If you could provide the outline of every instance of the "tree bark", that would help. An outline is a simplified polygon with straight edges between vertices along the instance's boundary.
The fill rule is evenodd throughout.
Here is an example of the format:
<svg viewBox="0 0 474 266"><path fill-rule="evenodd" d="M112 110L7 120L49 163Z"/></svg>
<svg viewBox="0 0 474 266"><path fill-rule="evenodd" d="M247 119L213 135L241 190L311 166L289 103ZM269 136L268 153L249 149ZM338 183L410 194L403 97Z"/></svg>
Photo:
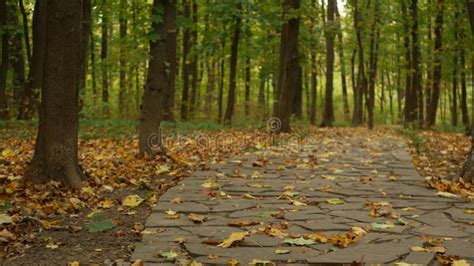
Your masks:
<svg viewBox="0 0 474 266"><path fill-rule="evenodd" d="M191 70L191 63L188 58L191 47L191 32L188 26L185 26L183 30L183 34L182 41L183 39L182 50L183 48L182 55L182 83L183 83L181 103L181 119L185 121L188 119L188 112L190 107L189 104L189 86ZM183 15L184 19L189 20L191 16L191 5L190 0L183 0L182 4L183 6Z"/></svg>
<svg viewBox="0 0 474 266"><path fill-rule="evenodd" d="M44 65L44 74L42 87L39 128L34 154L26 172L26 177L35 182L46 182L54 179L62 181L69 186L76 188L81 186L84 175L78 163L79 97L79 87L82 63L84 57L83 52L83 13L83 1L79 0L72 1L54 0L45 1L48 16L46 18L45 46L49 48L45 50Z"/></svg>
<svg viewBox="0 0 474 266"><path fill-rule="evenodd" d="M378 50L379 42L379 30L377 29L379 4L378 0L375 0L373 11L373 18L372 27L370 35L370 45L369 68L369 74L368 101L367 105L368 109L368 128L373 130L374 124L374 120L375 98L375 88L377 77Z"/></svg>
<svg viewBox="0 0 474 266"><path fill-rule="evenodd" d="M336 7L336 0L328 0L327 15L327 19L325 27L326 43L326 79L325 98L325 102L323 115L323 119L321 125L323 127L331 127L334 120L333 94L334 86L333 84L334 80L334 62L335 58L334 47L334 41L336 32L334 30L334 15Z"/></svg>
<svg viewBox="0 0 474 266"><path fill-rule="evenodd" d="M474 151L474 123L472 123L471 128L471 150L465 162L464 166L460 175L464 182L467 182L474 183L474 155L473 157ZM466 0L467 10L468 15L471 28L471 32L474 37L474 0ZM472 67L472 74L474 74L474 64L470 67ZM471 62L474 63L474 60ZM474 116L473 114L473 118L474 120ZM474 98L473 101L474 103Z"/></svg>
<svg viewBox="0 0 474 266"><path fill-rule="evenodd" d="M23 45L22 32L19 30L15 30L11 35L10 49L11 51L9 55L10 64L13 71L13 78L12 82L13 94L13 100L15 104L22 104L23 97L25 85L25 66L23 52ZM18 11L16 5L16 3L12 3L8 8L7 19L11 25L19 25Z"/></svg>
<svg viewBox="0 0 474 266"><path fill-rule="evenodd" d="M127 20L127 0L120 0L119 25L120 42L119 47L120 50L119 53L119 110L122 115L125 111L125 102L127 91L126 93L127 87L127 81L126 72L127 68L126 57L126 48L127 50L126 42L128 21Z"/></svg>
<svg viewBox="0 0 474 266"><path fill-rule="evenodd" d="M9 42L10 36L8 28L7 17L7 5L6 0L0 0L0 21L2 45L1 44L2 50L1 56L0 79L0 120L5 120L9 119L8 102L6 92L6 84L9 65Z"/></svg>
<svg viewBox="0 0 474 266"><path fill-rule="evenodd" d="M249 117L250 113L250 98L251 78L251 61L250 56L246 56L245 61L245 90L244 109L245 117Z"/></svg>
<svg viewBox="0 0 474 266"><path fill-rule="evenodd" d="M242 18L242 4L239 0L236 5L236 14L234 14L234 26L233 37L231 47L230 70L228 99L226 110L224 117L224 124L230 126L232 122L232 119L234 111L235 99L236 79L237 71L238 51L238 47L240 39L241 26Z"/></svg>
<svg viewBox="0 0 474 266"><path fill-rule="evenodd" d="M189 112L191 116L195 116L195 112L197 108L198 101L199 87L199 60L198 53L194 53L191 64L192 79L191 82L191 98L189 104ZM190 50L198 44L198 33L197 29L198 21L198 6L195 0L194 0L192 6L192 12L193 28L191 32L191 39Z"/></svg>
<svg viewBox="0 0 474 266"><path fill-rule="evenodd" d="M350 110L347 90L347 86L346 73L344 53L344 46L343 33L341 23L341 18L336 4L335 8L335 12L337 17L337 37L339 42L338 43L338 50L340 66L341 77L342 89L343 106L344 118L347 120L351 119L350 118Z"/></svg>
<svg viewBox="0 0 474 266"><path fill-rule="evenodd" d="M23 0L19 0L19 5L22 17L23 27L23 35L25 43L26 52L27 64L30 65L31 63L31 48L29 34L28 19L28 15L25 9L24 3Z"/></svg>
<svg viewBox="0 0 474 266"><path fill-rule="evenodd" d="M452 89L452 94L451 117L451 122L452 126L456 127L458 122L458 105L457 101L458 95L457 97L458 87L458 70L459 66L458 62L459 58L459 50L462 49L458 44L459 40L459 27L458 23L459 23L458 19L460 15L458 11L455 12L454 30L453 35L454 33L454 52L453 56Z"/></svg>
<svg viewBox="0 0 474 266"><path fill-rule="evenodd" d="M412 28L411 33L412 39L412 55L413 71L412 84L411 88L412 90L413 112L410 116L410 122L415 122L418 118L418 125L421 129L424 123L423 104L422 76L420 67L421 55L420 42L419 44L418 35L418 0L411 0L411 4ZM411 120L413 115L413 121Z"/></svg>
<svg viewBox="0 0 474 266"><path fill-rule="evenodd" d="M367 91L367 80L365 70L364 52L362 39L363 29L360 24L361 24L361 19L360 8L358 2L358 0L354 0L354 9L355 7L354 16L354 24L356 35L358 51L358 68L357 83L356 90L354 94L354 107L352 123L353 126L357 126L363 123L363 109L364 92Z"/></svg>
<svg viewBox="0 0 474 266"><path fill-rule="evenodd" d="M107 62L108 52L108 22L107 9L106 4L107 6L107 0L102 0L102 5L101 10L102 14L101 31L102 36L101 37L101 62L102 96L102 101L106 106L109 101L109 89L108 66ZM106 115L108 112L108 107L106 107Z"/></svg>
<svg viewBox="0 0 474 266"><path fill-rule="evenodd" d="M468 108L467 101L468 96L467 91L467 76L466 71L467 67L465 57L466 57L466 53L465 48L461 48L461 52L460 56L461 62L461 101L462 121L463 123L466 128L469 128L470 124ZM464 33L462 38L464 39Z"/></svg>
<svg viewBox="0 0 474 266"><path fill-rule="evenodd" d="M316 125L316 116L317 96L317 80L316 59L316 52L312 49L311 56L311 90L310 111L310 121L311 125Z"/></svg>
<svg viewBox="0 0 474 266"><path fill-rule="evenodd" d="M435 34L434 54L433 67L433 80L431 92L432 93L431 98L430 104L428 110L428 126L431 127L435 125L438 106L439 99L440 95L440 87L442 71L441 59L442 39L443 17L443 0L437 0L436 9L437 9L436 13L434 34Z"/></svg>
<svg viewBox="0 0 474 266"><path fill-rule="evenodd" d="M280 119L281 124L280 128L277 128L277 133L282 132L286 133L291 131L290 122L293 99L295 93L293 86L297 83L298 75L299 61L298 40L300 19L296 16L289 16L293 14L292 10L298 10L301 4L299 0L284 0L283 5L283 20L281 38L281 47L283 48L280 52L280 60L278 84L278 98L277 107L274 111L274 116Z"/></svg>
<svg viewBox="0 0 474 266"><path fill-rule="evenodd" d="M154 145L161 144L160 126L165 110L163 109L164 105L165 94L169 87L173 87L175 82L176 68L176 5L174 0L154 0L152 12L152 17L158 16L160 12L164 12L164 17L160 20L153 20L152 25L152 30L160 36L160 38L150 40L150 59L148 69L147 77L142 100L139 130L139 152L141 155L148 154L150 155L156 152Z"/></svg>

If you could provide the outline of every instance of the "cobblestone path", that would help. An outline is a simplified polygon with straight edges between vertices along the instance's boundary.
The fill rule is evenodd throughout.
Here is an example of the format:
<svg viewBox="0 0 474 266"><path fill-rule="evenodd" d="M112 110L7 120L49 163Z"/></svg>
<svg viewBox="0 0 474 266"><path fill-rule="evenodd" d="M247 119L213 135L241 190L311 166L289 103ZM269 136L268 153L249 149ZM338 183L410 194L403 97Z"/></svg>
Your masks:
<svg viewBox="0 0 474 266"><path fill-rule="evenodd" d="M238 262L242 265L263 263L309 265L356 262L390 264L398 262L424 264L435 263L436 252L413 251L412 247L428 248L429 239L437 238L441 243L437 245L446 249L445 255L456 255L474 265L474 231L472 210L474 204L461 198L448 198L437 195L437 191L429 189L413 166L406 142L398 136L377 134L362 136L333 135L317 137L313 144L295 145L252 152L228 160L224 163L210 164L209 169L195 172L165 193L159 200L147 222L142 242L137 245L130 261L140 259L147 265L171 265L193 261L208 265L226 265ZM308 236L317 232L327 237L336 236L356 236L355 240L342 247L333 241L306 241L305 245L292 245L286 241L308 240ZM227 248L216 246L234 232L250 232L244 239ZM195 214L194 222L188 217L191 213ZM368 233L361 233L359 227Z"/></svg>

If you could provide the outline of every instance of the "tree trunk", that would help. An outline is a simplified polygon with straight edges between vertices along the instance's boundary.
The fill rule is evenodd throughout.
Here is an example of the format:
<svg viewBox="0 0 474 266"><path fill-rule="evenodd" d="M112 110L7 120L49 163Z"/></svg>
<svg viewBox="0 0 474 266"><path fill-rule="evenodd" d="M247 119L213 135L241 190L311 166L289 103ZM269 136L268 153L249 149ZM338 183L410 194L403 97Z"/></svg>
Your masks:
<svg viewBox="0 0 474 266"><path fill-rule="evenodd" d="M247 55L245 59L245 90L244 109L245 117L247 117L247 119L250 115L250 99L251 79L251 61L250 56ZM249 35L246 36L249 37Z"/></svg>
<svg viewBox="0 0 474 266"><path fill-rule="evenodd" d="M28 79L25 85L25 90L24 97L22 101L25 102L22 106L19 111L18 119L28 119L32 117L36 111L36 109L39 104L38 100L39 92L42 88L44 69L44 64L46 37L46 20L47 16L46 3L45 1L36 1L33 16L33 21L32 25L33 31L33 47L31 63L29 69Z"/></svg>
<svg viewBox="0 0 474 266"><path fill-rule="evenodd" d="M198 66L199 64L199 60L198 53L194 53L191 64L192 79L191 82L191 98L189 104L189 112L191 116L195 116L195 111L197 108L198 93L199 75L199 70ZM197 29L198 21L198 6L195 0L194 0L192 6L192 11L193 29L191 33L191 41L190 48L197 46L198 42L198 33Z"/></svg>
<svg viewBox="0 0 474 266"><path fill-rule="evenodd" d="M217 102L218 106L218 115L217 122L221 124L223 112L223 92L224 88L225 70L225 59L224 57L220 59L219 81L218 96ZM225 39L224 37L223 44L223 49L225 49Z"/></svg>
<svg viewBox="0 0 474 266"><path fill-rule="evenodd" d="M460 56L461 62L461 103L462 119L463 123L466 128L469 128L470 124L469 121L469 115L467 101L468 96L467 91L467 76L466 72L467 66L465 60L466 53L465 48L461 48L461 52ZM462 38L463 39L465 38L464 33Z"/></svg>
<svg viewBox="0 0 474 266"><path fill-rule="evenodd" d="M92 28L91 26L90 37L90 56L91 72L91 76L92 90L94 98L94 104L97 94L97 88L96 69L96 59L95 44L95 40L94 33ZM92 22L91 25L92 27Z"/></svg>
<svg viewBox="0 0 474 266"><path fill-rule="evenodd" d="M188 58L191 47L191 32L188 26L184 26L182 41L183 39L182 64L182 85L181 112L181 119L185 121L188 119L188 111L190 107L189 104L189 87L191 67L191 63ZM183 0L182 4L183 6L183 19L189 20L191 16L191 5L190 0Z"/></svg>
<svg viewBox="0 0 474 266"><path fill-rule="evenodd" d="M442 73L441 57L442 41L443 14L443 0L437 0L436 9L437 9L436 13L435 24L434 32L435 36L433 68L433 80L431 92L432 93L431 98L430 104L428 110L428 126L431 127L435 125L439 99L440 95L440 85Z"/></svg>
<svg viewBox="0 0 474 266"><path fill-rule="evenodd" d="M102 100L103 104L107 105L109 101L109 89L108 66L107 62L108 52L108 19L107 12L108 10L106 6L107 5L106 0L102 0L102 7L101 13L102 11L101 34L102 34L101 39L101 68L102 90ZM108 106L105 111L106 115L108 115Z"/></svg>
<svg viewBox="0 0 474 266"><path fill-rule="evenodd" d="M23 45L22 32L19 30L15 30L11 37L10 49L11 51L9 55L10 59L10 64L13 71L13 99L15 104L23 104L23 97L25 85L25 66L23 52ZM11 25L19 25L18 11L15 3L8 7L7 12L8 10L7 19Z"/></svg>
<svg viewBox="0 0 474 266"><path fill-rule="evenodd" d="M25 43L26 52L27 64L30 65L31 63L31 50L29 34L28 19L28 15L25 9L24 3L23 0L19 0L19 5L22 17L23 27L23 35Z"/></svg>
<svg viewBox="0 0 474 266"><path fill-rule="evenodd" d="M412 39L412 58L413 68L412 87L411 85L412 93L413 112L414 113L410 114L410 119L409 123L414 122L418 119L418 123L420 128L422 128L424 123L423 104L422 76L420 66L421 57L421 53L420 44L418 38L418 0L411 0L411 5L412 29L411 33Z"/></svg>
<svg viewBox="0 0 474 266"><path fill-rule="evenodd" d="M316 59L316 53L313 48L311 52L311 98L310 103L311 101L310 108L310 122L312 125L316 125L316 116L317 96L317 80Z"/></svg>
<svg viewBox="0 0 474 266"><path fill-rule="evenodd" d="M161 38L150 40L150 59L149 63L146 83L142 100L139 130L139 152L141 155L148 154L153 154L157 145L161 144L160 124L163 117L165 95L169 87L173 87L175 82L176 68L176 6L175 1L169 0L154 0L152 12L152 17L158 16L160 12L164 12L164 16L162 20L153 20L152 27L152 31L158 34Z"/></svg>
<svg viewBox="0 0 474 266"><path fill-rule="evenodd" d="M0 120L4 120L9 119L8 103L6 91L6 84L9 65L9 39L10 39L8 27L7 16L7 7L6 0L0 0L0 21L2 45L1 44L2 50L1 57L0 80Z"/></svg>
<svg viewBox="0 0 474 266"><path fill-rule="evenodd" d="M291 132L290 121L293 99L295 92L293 88L298 81L299 57L298 47L299 25L300 21L299 17L289 15L300 8L300 0L284 0L283 5L283 20L281 38L281 47L284 49L280 51L280 60L278 84L278 91L279 91L277 107L274 111L275 115L274 116L280 119L280 126L276 128L276 132Z"/></svg>
<svg viewBox="0 0 474 266"><path fill-rule="evenodd" d="M266 79L265 67L263 65L260 69L260 74L259 72L260 78L260 84L259 89L258 100L259 114L260 114L262 118L266 116L266 95L265 91Z"/></svg>
<svg viewBox="0 0 474 266"><path fill-rule="evenodd" d="M236 14L234 14L234 29L232 42L231 47L230 70L228 99L226 110L224 117L224 125L231 125L232 121L232 117L234 112L235 98L236 81L237 69L238 51L238 47L240 39L241 26L242 18L242 4L239 0L236 5Z"/></svg>
<svg viewBox="0 0 474 266"><path fill-rule="evenodd" d="M367 105L368 109L368 128L373 130L374 124L374 119L375 97L375 88L377 77L378 50L379 42L379 29L377 29L379 4L378 0L375 0L373 11L373 20L372 27L370 35L370 42L369 71L369 82L368 101Z"/></svg>
<svg viewBox="0 0 474 266"><path fill-rule="evenodd" d="M344 54L344 50L343 33L341 23L341 18L336 4L335 8L335 12L337 17L337 37L339 42L338 43L338 50L340 66L341 78L342 88L343 108L344 116L345 120L350 120L350 110L347 89L347 87L346 72Z"/></svg>
<svg viewBox="0 0 474 266"><path fill-rule="evenodd" d="M82 63L84 58L83 51L83 26L82 1L49 0L45 3L47 12L45 32L47 48L44 59L44 75L42 87L39 128L34 154L25 176L35 182L46 182L53 179L60 180L71 187L80 187L84 175L78 163L79 97L79 87Z"/></svg>
<svg viewBox="0 0 474 266"><path fill-rule="evenodd" d="M334 50L334 39L336 33L334 30L334 15L336 7L336 0L328 0L327 15L327 20L325 29L326 41L326 79L325 98L325 102L321 127L331 127L334 120L333 93L334 87L333 83L334 79L334 61L335 57Z"/></svg>
<svg viewBox="0 0 474 266"><path fill-rule="evenodd" d="M119 54L119 112L124 115L125 109L125 102L127 86L126 73L127 68L126 57L126 52L127 48L126 44L127 28L128 24L127 17L127 0L120 0L119 29L120 38L119 49L120 49Z"/></svg>
<svg viewBox="0 0 474 266"><path fill-rule="evenodd" d="M474 122L472 126L471 124L471 150L466 160L460 176L461 176L464 182L467 182L474 183L474 155L473 157L474 151ZM468 15L471 28L471 32L474 37L474 0L466 0L467 10ZM474 74L474 64L470 67L472 67L472 74ZM471 62L474 63L474 60ZM473 118L474 120L474 116L473 114ZM474 103L474 98L473 101Z"/></svg>
<svg viewBox="0 0 474 266"><path fill-rule="evenodd" d="M358 0L354 0L354 5L355 9L354 14L354 25L356 33L357 44L358 50L358 61L359 66L358 68L357 83L356 90L354 94L354 109L352 123L353 126L357 126L363 123L363 109L364 92L367 91L367 80L365 72L365 68L364 53L362 37L363 31L363 27L361 27L361 16L359 8Z"/></svg>
<svg viewBox="0 0 474 266"><path fill-rule="evenodd" d="M206 70L207 72L207 85L206 89L205 106L205 110L204 110L208 117L209 118L211 118L213 109L214 95L216 77L216 67L217 65L213 59L208 58Z"/></svg>

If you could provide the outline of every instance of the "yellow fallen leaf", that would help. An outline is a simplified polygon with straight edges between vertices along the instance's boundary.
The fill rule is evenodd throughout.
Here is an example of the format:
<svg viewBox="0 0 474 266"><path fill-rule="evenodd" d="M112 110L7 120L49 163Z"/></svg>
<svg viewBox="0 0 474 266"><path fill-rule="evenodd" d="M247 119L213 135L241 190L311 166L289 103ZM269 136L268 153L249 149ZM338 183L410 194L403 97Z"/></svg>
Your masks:
<svg viewBox="0 0 474 266"><path fill-rule="evenodd" d="M227 262L229 266L237 266L239 265L239 261L235 259L229 259Z"/></svg>
<svg viewBox="0 0 474 266"><path fill-rule="evenodd" d="M229 248L234 242L238 242L244 240L245 237L249 235L249 233L247 232L233 232L235 233L231 233L223 242L218 245L218 247L227 248Z"/></svg>
<svg viewBox="0 0 474 266"><path fill-rule="evenodd" d="M327 199L326 202L330 204L335 205L343 204L346 203L342 200L338 198L333 198L331 199Z"/></svg>
<svg viewBox="0 0 474 266"><path fill-rule="evenodd" d="M442 197L451 198L458 198L461 196L452 193L441 191L440 191L435 194Z"/></svg>
<svg viewBox="0 0 474 266"><path fill-rule="evenodd" d="M406 207L401 210L406 211L413 212L417 210L417 209L413 207Z"/></svg>
<svg viewBox="0 0 474 266"><path fill-rule="evenodd" d="M296 200L294 200L290 199L289 201L292 205L297 206L307 206L307 204L303 202Z"/></svg>
<svg viewBox="0 0 474 266"><path fill-rule="evenodd" d="M170 167L166 164L162 165L160 165L155 172L155 174L159 176L160 175L165 174L163 173L168 173L170 171Z"/></svg>
<svg viewBox="0 0 474 266"><path fill-rule="evenodd" d="M3 150L1 154L3 156L1 157L8 158L13 157L15 155L13 151L14 150L12 150L8 148L7 148Z"/></svg>
<svg viewBox="0 0 474 266"><path fill-rule="evenodd" d="M470 264L465 260L454 260L451 265L454 266L470 266Z"/></svg>
<svg viewBox="0 0 474 266"><path fill-rule="evenodd" d="M352 227L351 230L354 234L358 236L362 236L368 234L366 233L368 232L363 229L359 227Z"/></svg>
<svg viewBox="0 0 474 266"><path fill-rule="evenodd" d="M474 210L472 209L466 209L464 212L464 213L469 214L474 214Z"/></svg>
<svg viewBox="0 0 474 266"><path fill-rule="evenodd" d="M107 209L112 207L114 203L113 200L109 199L105 199L105 200L100 203L99 202L99 207L102 208Z"/></svg>
<svg viewBox="0 0 474 266"><path fill-rule="evenodd" d="M134 261L131 265L132 266L144 266L144 264L142 260L140 259L138 259Z"/></svg>
<svg viewBox="0 0 474 266"><path fill-rule="evenodd" d="M80 266L80 262L78 261L72 261L74 262L69 262L68 265L71 266Z"/></svg>
<svg viewBox="0 0 474 266"><path fill-rule="evenodd" d="M136 207L140 205L142 203L144 199L142 198L138 195L128 195L122 202L122 206L131 207Z"/></svg>
<svg viewBox="0 0 474 266"><path fill-rule="evenodd" d="M50 243L46 245L46 248L50 249L54 249L52 250L59 248L59 246L58 245L53 243Z"/></svg>
<svg viewBox="0 0 474 266"><path fill-rule="evenodd" d="M324 233L320 232L315 232L317 233L314 233L306 235L306 238L317 241L321 243L326 243L328 242L328 238Z"/></svg>

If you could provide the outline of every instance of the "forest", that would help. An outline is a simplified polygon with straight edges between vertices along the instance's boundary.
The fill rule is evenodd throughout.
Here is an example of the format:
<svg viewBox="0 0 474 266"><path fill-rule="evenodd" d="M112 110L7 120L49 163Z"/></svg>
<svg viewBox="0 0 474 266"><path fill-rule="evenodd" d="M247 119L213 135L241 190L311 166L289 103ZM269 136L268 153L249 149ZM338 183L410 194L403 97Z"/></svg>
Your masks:
<svg viewBox="0 0 474 266"><path fill-rule="evenodd" d="M124 260L137 265L154 261L141 253L140 242L164 198L176 188L199 177L200 171L216 171L201 186L210 198L224 198L238 191L224 192L217 182L220 178L255 178L255 173L243 174L247 168L259 168L265 176L281 163L276 173L285 177L284 171L294 168L296 178L278 191L291 205L323 208L320 202L329 204L329 211L352 194L338 194L342 201L315 199L295 192L300 177L309 169L322 185L359 169L360 183L379 182L381 192L387 182L378 180L382 174L402 187L414 180L406 178L416 175L424 188L436 189L435 198L449 199L452 204L443 210L455 209L464 215L471 215L474 196L474 52L474 0L464 0L67 0L0 0L0 261L11 265L67 260L71 264ZM319 234L287 233L288 227L269 225L262 232L274 238L276 229L290 248L330 242L343 249L371 232L362 226L341 222L352 227L344 234L326 238ZM183 265L206 265L222 256L230 266L249 259L238 250L233 264L217 251L203 260L189 247L178 252L185 241L181 239L181 247L160 252L157 257ZM474 257L462 254L474 245L471 240L461 245L460 254L430 249L435 241L425 240L424 248L441 264L472 263ZM380 209L388 205L367 198L371 218L391 217L399 227L404 215ZM188 217L195 224L205 224L208 218L185 208L182 218L170 206L164 219L177 220ZM239 249L253 233L250 229L246 235L235 233L213 246ZM67 234L75 234L82 241L92 239L104 247L93 245L74 255ZM265 188L247 184L251 189L240 201L266 199ZM472 237L472 217L460 218L455 222L471 228L460 235L441 234L433 237ZM296 254L284 260L306 263L312 260L290 249L277 249L272 254ZM282 262L268 257L253 258L256 266ZM372 261L369 252L365 258L352 257L356 266ZM283 138L296 138L298 147L284 146ZM170 201L179 204L193 197L185 194ZM401 262L410 256L403 256L378 262ZM125 251L119 248L121 241L135 247ZM68 254L53 253L67 245ZM104 238L89 235L96 232L109 234ZM256 188L264 190L255 197L250 194ZM375 226L370 229L386 229L387 223ZM344 262L338 256L325 262ZM425 212L426 217L437 219L435 213ZM240 228L257 224L238 222ZM244 147L228 144L240 140ZM344 184L336 183L336 187L345 192ZM283 161L271 161L272 156L281 157ZM99 209L105 213L94 219ZM183 255L187 263L178 262ZM165 136L171 139L164 145Z"/></svg>

